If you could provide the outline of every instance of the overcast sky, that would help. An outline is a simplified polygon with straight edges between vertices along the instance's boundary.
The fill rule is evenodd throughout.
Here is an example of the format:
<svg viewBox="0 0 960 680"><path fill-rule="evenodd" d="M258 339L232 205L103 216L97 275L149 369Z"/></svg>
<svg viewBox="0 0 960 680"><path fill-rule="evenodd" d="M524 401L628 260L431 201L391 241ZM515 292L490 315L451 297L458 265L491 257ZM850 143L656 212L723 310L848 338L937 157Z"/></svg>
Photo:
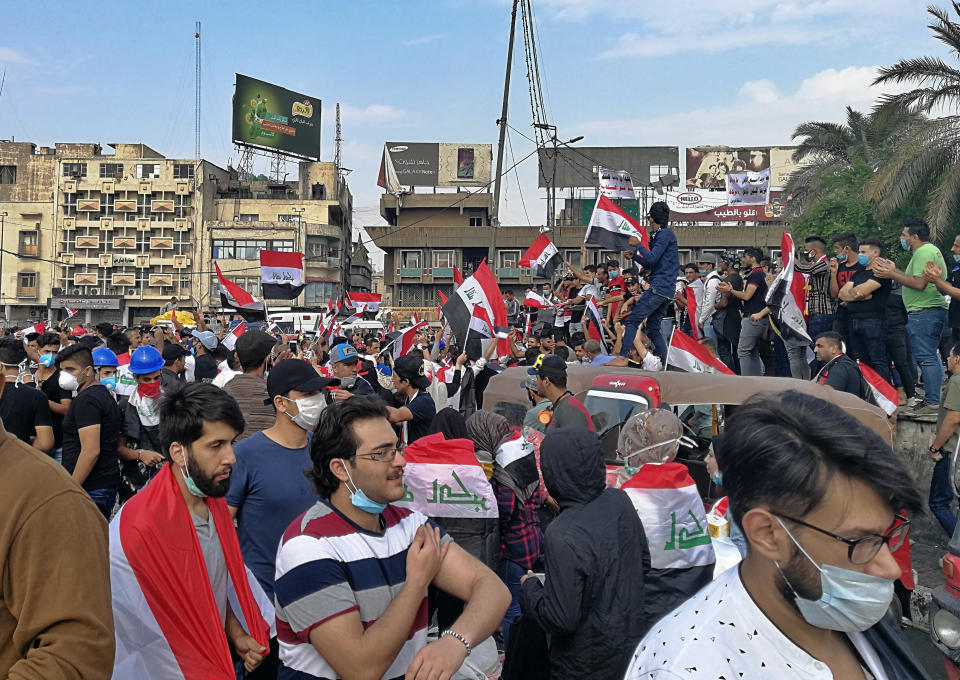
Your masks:
<svg viewBox="0 0 960 680"><path fill-rule="evenodd" d="M0 101L0 137L46 145L64 141L143 142L169 157L193 156L195 20L203 22L202 156L222 166L238 159L230 138L230 110L235 71L269 81L323 100L323 160L333 159L334 104L342 102L343 160L356 203L355 225L379 224L377 173L384 141L431 141L496 144L510 16L510 0L366 0L270 3L254 2L69 3L36 1L6 4L0 36L0 67L8 70ZM870 85L876 68L906 57L944 53L929 35L925 0L799 0L795 2L689 0L681 3L615 2L604 0L534 0L541 72L550 120L564 139L583 134L583 145L787 145L797 123L809 120L842 121L846 105L868 110L878 93ZM510 173L503 191L503 224L542 224L546 202L536 186L535 156ZM531 112L519 29L509 117L512 126L530 136ZM510 134L515 159L527 155L534 146L515 132ZM268 172L267 161L258 161L257 171Z"/></svg>

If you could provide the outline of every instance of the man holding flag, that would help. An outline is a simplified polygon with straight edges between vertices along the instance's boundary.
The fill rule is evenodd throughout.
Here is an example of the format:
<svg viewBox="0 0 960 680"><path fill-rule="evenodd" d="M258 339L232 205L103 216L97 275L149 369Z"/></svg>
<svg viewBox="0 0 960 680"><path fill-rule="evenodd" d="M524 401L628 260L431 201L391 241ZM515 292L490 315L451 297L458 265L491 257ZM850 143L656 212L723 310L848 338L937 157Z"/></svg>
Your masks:
<svg viewBox="0 0 960 680"><path fill-rule="evenodd" d="M648 213L650 232L650 248L645 247L637 236L629 236L629 246L635 250L625 250L624 255L649 272L648 279L650 287L639 299L624 323L626 328L621 349L621 356L627 356L640 325L646 320L646 331L660 358L666 357L667 347L660 329L660 322L669 303L674 294L675 281L679 270L679 260L677 238L668 225L670 211L667 203L659 201L652 204Z"/></svg>

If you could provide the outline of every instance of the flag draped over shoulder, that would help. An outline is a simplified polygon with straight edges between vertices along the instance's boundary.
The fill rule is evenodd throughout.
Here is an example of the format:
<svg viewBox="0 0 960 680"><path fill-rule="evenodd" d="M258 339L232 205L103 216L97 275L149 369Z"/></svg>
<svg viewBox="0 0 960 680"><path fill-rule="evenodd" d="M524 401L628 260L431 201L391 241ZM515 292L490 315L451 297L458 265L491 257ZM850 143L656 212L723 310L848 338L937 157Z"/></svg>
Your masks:
<svg viewBox="0 0 960 680"><path fill-rule="evenodd" d="M552 243L548 236L544 233L537 238L518 261L519 266L533 269L536 277L552 279L556 268L564 261L556 245Z"/></svg>
<svg viewBox="0 0 960 680"><path fill-rule="evenodd" d="M215 263L216 270L220 286L221 306L236 310L246 321L266 321L265 310L263 304L242 288L225 277L219 268L219 264Z"/></svg>
<svg viewBox="0 0 960 680"><path fill-rule="evenodd" d="M781 254L783 258L783 267L769 287L765 301L773 313L773 321L781 335L811 342L807 329L804 315L805 303L805 285L802 277L795 276L794 265L795 257L793 240L789 233L783 232L781 244Z"/></svg>
<svg viewBox="0 0 960 680"><path fill-rule="evenodd" d="M230 650L193 522L169 463L164 466L151 482L125 505L110 524L110 574L116 635L115 678L181 678L185 680L231 679L235 677ZM208 498L206 503L222 547L229 576L230 606L248 633L262 646L267 647L270 633L261 611L267 600L259 603L251 589L250 577L244 566L233 523L224 498Z"/></svg>
<svg viewBox="0 0 960 680"><path fill-rule="evenodd" d="M291 300L297 298L306 286L303 277L303 253L268 251L260 251L261 274L263 298L274 300Z"/></svg>
<svg viewBox="0 0 960 680"><path fill-rule="evenodd" d="M519 432L515 432L512 436L501 444L495 456L494 478L511 487L521 501L526 502L533 495L540 483L540 475L537 463L535 447Z"/></svg>
<svg viewBox="0 0 960 680"><path fill-rule="evenodd" d="M705 347L686 334L678 330L674 330L664 364L673 366L687 372L696 372L700 373L717 372L734 375L732 371L716 357L711 356Z"/></svg>
<svg viewBox="0 0 960 680"><path fill-rule="evenodd" d="M471 519L498 518L498 506L491 486L475 455L473 441L466 439L446 439L442 433L436 433L419 439L405 448L403 453L406 463L403 476L405 493L403 498L394 504L418 511L429 517L449 517Z"/></svg>
<svg viewBox="0 0 960 680"><path fill-rule="evenodd" d="M647 233L636 220L625 212L606 196L600 195L595 205L585 237L584 242L594 244L610 250L620 251L630 249L629 240L631 236L636 236L644 247L649 247L649 238Z"/></svg>

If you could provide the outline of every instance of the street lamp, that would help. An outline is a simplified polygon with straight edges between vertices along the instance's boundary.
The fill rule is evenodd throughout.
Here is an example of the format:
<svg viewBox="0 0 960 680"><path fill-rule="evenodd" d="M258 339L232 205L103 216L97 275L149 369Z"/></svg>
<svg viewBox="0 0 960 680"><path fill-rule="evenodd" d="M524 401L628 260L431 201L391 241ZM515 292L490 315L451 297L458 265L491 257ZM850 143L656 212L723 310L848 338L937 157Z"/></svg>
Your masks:
<svg viewBox="0 0 960 680"><path fill-rule="evenodd" d="M558 146L567 146L585 139L583 135L576 136L564 142L557 139L557 130L556 126L545 123L534 123L533 127L539 129L549 131L553 149L551 178L547 187L547 217L546 224L547 230L555 226L555 191L557 160Z"/></svg>

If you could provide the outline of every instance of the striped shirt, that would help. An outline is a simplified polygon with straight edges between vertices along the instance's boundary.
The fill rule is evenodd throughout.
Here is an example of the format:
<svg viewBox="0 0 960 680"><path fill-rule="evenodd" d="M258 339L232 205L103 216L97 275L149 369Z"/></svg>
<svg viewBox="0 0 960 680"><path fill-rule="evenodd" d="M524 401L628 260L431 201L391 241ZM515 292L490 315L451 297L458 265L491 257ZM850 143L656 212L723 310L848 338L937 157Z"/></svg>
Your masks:
<svg viewBox="0 0 960 680"><path fill-rule="evenodd" d="M407 552L417 530L424 523L436 526L421 513L388 505L381 516L386 526L383 533L366 531L346 518L327 501L321 500L291 523L281 540L276 566L275 598L280 666L279 680L339 677L337 673L309 641L309 634L314 628L338 616L357 610L364 629L374 624L405 584ZM383 678L403 676L416 654L426 644L427 600L425 593L407 640ZM444 533L443 540L451 540Z"/></svg>

